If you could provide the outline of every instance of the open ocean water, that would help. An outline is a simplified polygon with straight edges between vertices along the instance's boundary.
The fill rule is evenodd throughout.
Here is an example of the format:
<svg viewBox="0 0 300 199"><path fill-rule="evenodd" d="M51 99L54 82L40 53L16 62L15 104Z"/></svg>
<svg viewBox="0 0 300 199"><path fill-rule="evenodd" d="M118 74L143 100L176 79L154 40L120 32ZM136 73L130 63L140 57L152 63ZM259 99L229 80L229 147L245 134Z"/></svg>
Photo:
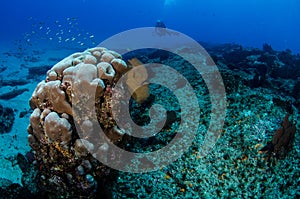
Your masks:
<svg viewBox="0 0 300 199"><path fill-rule="evenodd" d="M300 2L296 0L210 0L151 0L111 1L103 0L25 1L1 2L0 66L0 198L204 198L300 198L300 119L300 25Z"/></svg>

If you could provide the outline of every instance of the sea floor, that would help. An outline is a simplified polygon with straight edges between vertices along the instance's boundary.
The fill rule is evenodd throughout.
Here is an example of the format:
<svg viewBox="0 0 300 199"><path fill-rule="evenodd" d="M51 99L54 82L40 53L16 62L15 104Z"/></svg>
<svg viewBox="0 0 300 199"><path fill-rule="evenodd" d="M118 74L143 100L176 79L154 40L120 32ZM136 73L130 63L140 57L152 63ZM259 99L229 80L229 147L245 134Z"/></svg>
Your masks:
<svg viewBox="0 0 300 199"><path fill-rule="evenodd" d="M213 197L250 198L295 198L300 196L300 133L299 107L295 107L293 103L297 100L287 93L295 87L297 80L290 78L268 78L267 82L253 86L254 72L242 68L236 64L239 60L232 60L230 64L221 56L237 48L228 46L210 47L208 51L218 58L217 63L225 83L226 95L226 116L223 130L216 144L207 156L203 156L199 153L207 129L210 122L210 102L208 93L204 83L191 75L190 77L196 87L196 93L202 114L199 123L198 134L187 152L176 161L171 164L153 172L140 174L119 172L118 176L112 184L111 189L113 198L205 198ZM13 109L15 118L11 131L0 135L0 184L5 187L13 182L22 185L22 171L16 159L18 153L25 155L30 149L27 139L27 129L31 112L28 102L37 84L45 78L46 71L63 58L82 49L46 49L42 46L39 50L21 49L2 46L0 50L0 83L1 87L0 96L4 96L0 103L4 107L9 107ZM260 150L269 142L289 111L291 119L297 128L291 148L283 158L273 158L269 161L266 154L262 154ZM249 54L247 63L258 61L250 54L258 51L249 52L245 49ZM171 106L173 102L164 100L162 95L156 99ZM153 87L153 95L159 95L162 89ZM170 58L162 60L163 64L168 64L174 60ZM167 132L175 131L175 126L171 126ZM163 135L160 139L165 139Z"/></svg>
<svg viewBox="0 0 300 199"><path fill-rule="evenodd" d="M189 77L189 83L196 87L195 91L201 111L198 131L193 143L185 154L171 164L153 172L140 174L120 172L117 179L112 186L114 198L241 198L294 198L300 195L300 170L299 163L300 159L299 110L295 106L298 99L290 96L300 93L293 93L299 80L291 78L284 78L267 74L263 83L258 80L253 81L255 74L255 70L260 70L264 64L258 67L254 66L263 62L260 58L269 54L257 49L248 49L233 45L221 45L216 47L209 46L206 48L217 64L225 85L226 93L226 116L224 126L214 147L204 157L202 153L204 140L208 127L211 122L211 110L209 94L203 81L192 73L186 72L187 64L176 63L176 58L172 57L161 61L166 65L173 65L180 73ZM275 157L270 153L271 157L260 151L272 138L282 124L284 116L289 113L290 119L295 124L297 129L293 143L287 154L280 158ZM165 100L166 96L171 96L160 89L154 89L153 94L158 97L158 101L164 101L167 107L172 107L175 103L171 100ZM175 133L177 129L173 126L163 133ZM278 53L282 61L287 61L282 58L282 54ZM165 140L163 135L159 140Z"/></svg>
<svg viewBox="0 0 300 199"><path fill-rule="evenodd" d="M0 66L1 70L0 77L0 83L1 87L0 94L1 98L0 103L3 107L9 107L13 109L15 117L13 125L9 133L0 134L0 149L1 153L0 158L0 179L6 179L14 183L22 184L21 182L22 172L16 161L16 156L19 152L24 155L30 150L27 139L27 128L29 124L30 111L29 100L37 84L44 79L46 74L45 72L66 55L72 54L74 50L57 49L47 50L43 50L43 46L40 50L27 49L16 46L7 46L3 45L0 50ZM28 68L39 69L36 74L33 72L29 73Z"/></svg>

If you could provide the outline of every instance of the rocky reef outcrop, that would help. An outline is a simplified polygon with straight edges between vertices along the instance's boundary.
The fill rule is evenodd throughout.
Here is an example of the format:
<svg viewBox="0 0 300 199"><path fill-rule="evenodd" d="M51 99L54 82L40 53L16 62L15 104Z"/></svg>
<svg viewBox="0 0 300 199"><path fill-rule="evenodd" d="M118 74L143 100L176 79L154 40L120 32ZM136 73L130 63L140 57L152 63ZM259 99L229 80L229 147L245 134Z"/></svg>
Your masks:
<svg viewBox="0 0 300 199"><path fill-rule="evenodd" d="M0 129L0 134L9 132L11 129L14 122L15 117L13 109L8 107L3 107L0 103L0 124L1 128Z"/></svg>

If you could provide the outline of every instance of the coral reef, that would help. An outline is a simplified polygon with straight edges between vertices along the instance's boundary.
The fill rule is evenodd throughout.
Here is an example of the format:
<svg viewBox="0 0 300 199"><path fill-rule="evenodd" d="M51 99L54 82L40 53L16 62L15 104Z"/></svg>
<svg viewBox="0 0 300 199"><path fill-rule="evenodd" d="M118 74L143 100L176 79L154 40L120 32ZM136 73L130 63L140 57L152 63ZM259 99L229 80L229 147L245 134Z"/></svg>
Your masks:
<svg viewBox="0 0 300 199"><path fill-rule="evenodd" d="M110 141L117 145L122 139L122 134L121 130L117 128L116 123L112 117L111 106L113 87L121 76L130 69L119 54L104 48L96 47L83 52L73 54L54 65L47 73L46 79L38 84L30 100L30 106L34 110L30 117L30 124L28 128L28 138L30 146L34 150L35 158L34 164L38 170L37 180L40 190L49 196L54 197L94 197L103 191L101 186L110 172L109 168L99 162L92 156L91 152L105 156L106 146L101 143L93 143L88 138L95 134L94 127L99 124ZM91 119L95 111L97 121ZM94 107L96 110L90 110L85 107ZM78 136L80 131L82 136Z"/></svg>
<svg viewBox="0 0 300 199"><path fill-rule="evenodd" d="M265 45L262 50L246 48L238 45L226 44L207 47L222 74L226 87L228 108L224 129L213 151L205 157L200 156L199 152L210 116L210 102L208 92L200 75L185 61L173 54L151 49L140 55L123 55L122 59L118 54L105 49L97 48L74 54L60 62L48 71L46 79L37 87L30 102L33 111L24 111L21 115L31 112L28 140L33 150L25 156L26 160L18 154L17 161L8 162L23 171L22 186L0 178L0 198L89 198L98 197L103 190L103 184L110 182L113 198L207 198L215 197L224 198L253 198L257 197L268 198L295 198L300 194L299 185L300 146L299 121L300 100L299 65L300 55L290 56L291 52L287 51L283 53L273 50L270 45ZM97 120L113 143L123 142L128 136L115 126L116 122L112 116L112 94L116 80L129 69L125 63L127 57L136 57L144 63L160 63L173 66L184 75L194 87L201 106L201 114L199 130L192 146L179 160L155 172L139 174L118 172L118 177L112 176L115 172L96 161L86 148L99 152L105 157L109 146L105 144L94 144L85 139L93 133L94 121L88 119L88 114L78 116L79 120L75 120L72 103L76 90L72 89L75 82L97 90L96 111ZM174 96L166 89L157 85L149 85L151 94L143 104L133 102L130 108L132 118L137 124L142 125L149 123L148 108L144 103L158 102L172 108L167 113L166 127L156 136L141 140L130 138L129 142L126 140L126 150L139 153L157 150L168 144L175 132L176 124L171 125L172 121L180 122L180 108ZM278 149L287 149L281 147L284 139L280 124L286 112L290 113L296 127L295 137L283 158L275 158L271 168L266 161L267 154L262 154L258 151L270 141L275 143ZM24 85L27 80L3 80L0 84L4 86ZM185 88L184 83L174 81L177 89ZM78 130L86 133L86 137L78 137ZM16 136L11 133L1 136L5 137ZM80 129L74 128L76 123L80 123ZM151 76L152 68L146 71ZM83 103L89 103L89 97ZM88 92L82 91L84 97ZM20 53L21 59L25 54ZM294 78L298 73L298 79ZM188 49L183 50L189 53Z"/></svg>
<svg viewBox="0 0 300 199"><path fill-rule="evenodd" d="M279 63L283 61L276 56L280 53L275 50L272 55L267 53L272 51L265 46L267 52L257 49L246 48L235 44L213 45L205 46L217 63L226 87L227 108L226 119L222 133L213 150L204 157L199 153L205 133L206 127L210 120L209 111L210 100L205 84L190 67L188 63L170 53L162 59L157 59L161 52L151 49L143 52L139 55L135 54L131 56L136 57L144 63L159 63L171 66L185 75L189 83L194 86L201 108L201 114L199 130L193 144L186 153L173 163L154 172L139 174L120 172L118 177L112 186L114 198L272 198L296 198L299 194L299 181L300 177L299 168L300 155L299 112L296 108L294 102L299 94L297 85L295 80L278 78L270 76L272 69L272 61ZM267 155L258 151L265 146L279 127L285 112L290 112L290 121L294 121L297 129L290 149L284 158L275 158L271 168L266 159ZM161 87L150 85L151 93L150 97L155 96L156 103L166 103L166 107L174 107L175 102L171 94ZM134 151L141 152L141 148L147 144L156 145L165 145L164 139L158 136L152 139L148 139L142 144L133 143ZM264 55L270 59L265 61L257 67L250 67ZM162 135L175 133L175 125L171 125ZM253 78L257 73L262 75L257 76L260 81L254 84ZM139 109L134 111L132 115L138 114L143 116L143 111ZM289 94L294 86L294 98ZM222 55L232 60L231 65ZM263 73L266 64L268 69L267 74ZM174 109L178 115L179 110ZM189 49L183 49L189 53ZM299 55L294 58L298 59ZM229 56L230 52L234 52ZM155 54L158 56L150 56ZM151 75L151 67L149 74Z"/></svg>
<svg viewBox="0 0 300 199"><path fill-rule="evenodd" d="M239 45L231 44L215 45L205 44L206 49L214 59L216 63L220 68L226 88L227 93L241 92L243 86L249 87L254 89L259 88L265 88L270 89L276 93L280 93L277 98L281 96L292 97L289 101L276 100L275 103L285 108L285 111L292 114L291 109L292 104L300 110L299 95L300 58L299 54L293 55L290 50L278 51L273 50L271 46L267 44L264 44L261 50L257 48L246 48Z"/></svg>

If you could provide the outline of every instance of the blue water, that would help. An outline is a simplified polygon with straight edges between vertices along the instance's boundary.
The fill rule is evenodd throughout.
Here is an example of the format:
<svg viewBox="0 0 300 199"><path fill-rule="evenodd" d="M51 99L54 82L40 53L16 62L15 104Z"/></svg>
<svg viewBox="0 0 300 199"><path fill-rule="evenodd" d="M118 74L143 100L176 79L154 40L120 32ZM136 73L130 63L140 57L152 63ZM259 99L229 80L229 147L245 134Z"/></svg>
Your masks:
<svg viewBox="0 0 300 199"><path fill-rule="evenodd" d="M300 53L300 39L299 35L300 29L299 23L300 19L300 2L296 0L246 0L242 1L236 0L153 0L149 1L143 0L116 0L112 1L104 0L59 0L45 1L29 0L25 1L19 0L13 1L3 1L1 7L0 19L2 30L0 34L1 43L8 43L18 39L24 39L24 34L29 33L31 38L43 42L41 38L50 37L55 37L54 31L65 30L75 28L68 25L67 18L74 18L78 24L76 27L95 36L94 43L86 44L90 47L95 43L99 43L106 38L122 31L134 28L153 26L157 19L163 20L167 27L184 33L199 41L218 43L236 43L253 47L261 47L263 43L267 43L277 50L291 49L295 53ZM40 29L40 24L43 28L50 27L53 32L46 34L42 30L38 36L31 34L33 30L37 33ZM60 28L53 25L55 21L59 21L62 25ZM73 36L69 33L63 40ZM56 40L50 40L55 44ZM77 33L76 37L81 37Z"/></svg>
<svg viewBox="0 0 300 199"><path fill-rule="evenodd" d="M79 196L95 196L99 198L265 198L299 198L300 133L300 0L53 0L49 1L37 0L1 1L0 13L0 198L44 198L38 194L51 198L62 198ZM86 118L76 118L77 114L61 114L51 102L55 95L65 93L66 97L61 103L72 103L72 86L67 79L86 78L81 63L93 63L98 69L96 73L87 71L88 76L101 76L106 87L97 107L97 119L109 134L114 128L106 127L114 124L110 117L111 92L116 88L115 81L126 73L117 71L112 80L101 73L105 65L99 67L98 63L109 65L116 60L104 61L103 55L120 57L112 52L97 48L86 50L97 46L105 41L103 46L111 50L110 45L117 41L117 50L123 50L122 58L130 68L144 63L150 69L141 76L148 76L156 81L162 79L166 85L151 81L145 92L147 100L141 104L131 99L129 105L131 119L139 125L150 124L153 104L166 107L166 125L161 131L146 139L136 139L129 129L122 138L121 147L131 152L142 153L159 149L170 143L175 134L186 134L178 124L180 120L190 120L185 125L197 135L186 152L175 161L153 172L139 174L105 169L89 155L78 155L75 148L78 135L75 124L84 120L88 138L92 127ZM121 40L106 41L110 37L130 29L155 26L160 19L169 29L162 29L164 36L154 34L156 41L163 41L162 46L171 42L177 47L169 51L156 48L134 50L135 45L128 45L136 38L138 45L151 42L150 31L131 34L123 44ZM53 142L46 136L46 118L49 110L59 118L72 124L72 137L68 144ZM205 143L210 127L218 132L216 142L206 156L201 154L206 148ZM206 47L210 57L198 56L198 45L185 45L185 34ZM181 79L151 63L170 66L187 79L187 83ZM101 147L102 155L121 162L125 157L107 153L105 143ZM201 77L196 70L200 63L208 66ZM189 108L185 110L177 95L184 96ZM73 53L69 65L59 61ZM217 131L218 127L210 122L220 123L224 121L223 129ZM190 83L195 95L185 94ZM141 161L142 166L151 167L153 162ZM45 85L55 85L55 92ZM199 113L190 104L200 107ZM227 107L218 106L214 106L213 101ZM59 126L59 136L64 137ZM184 33L180 35L170 29ZM116 89L117 96L123 94ZM140 34L144 37L131 37ZM44 111L40 116L37 111ZM194 122L191 115L196 115ZM220 117L214 120L214 115ZM98 197L103 195L111 197Z"/></svg>

